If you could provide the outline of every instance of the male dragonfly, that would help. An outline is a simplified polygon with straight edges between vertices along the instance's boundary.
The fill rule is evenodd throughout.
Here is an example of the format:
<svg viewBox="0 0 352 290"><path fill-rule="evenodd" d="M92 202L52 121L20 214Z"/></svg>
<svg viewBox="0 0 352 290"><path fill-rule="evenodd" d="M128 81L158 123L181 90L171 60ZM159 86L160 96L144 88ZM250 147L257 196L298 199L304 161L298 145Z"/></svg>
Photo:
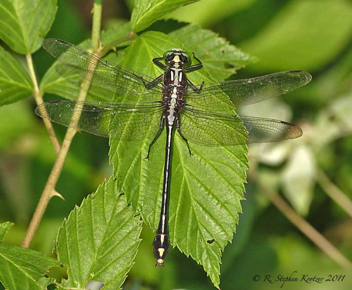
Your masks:
<svg viewBox="0 0 352 290"><path fill-rule="evenodd" d="M308 83L311 79L311 75L303 71L286 71L249 79L235 80L195 85L187 78L186 72L202 68L202 62L193 54L196 64L190 65L190 55L180 49L172 49L164 53L163 57L154 58L153 63L166 72L154 79L140 73L106 61L70 43L56 39L46 39L43 45L46 50L63 64L78 73L81 78L88 78L89 72L94 73L91 82L112 92L114 96L124 98L127 102L103 103L86 102L76 106L78 102L68 100L47 102L37 107L36 113L42 117L40 107L45 107L49 120L68 127L74 111L79 109L81 113L76 123L78 129L95 135L124 140L141 140L152 136L153 138L149 146L147 157L149 157L151 148L165 126L167 132L162 200L159 225L153 243L153 248L157 266L163 266L170 245L168 235L168 206L171 156L173 133L176 130L192 154L188 141L207 146L228 146L249 143L271 142L296 138L302 136L302 130L297 126L283 121L258 117L240 116L234 112L234 107L252 104L287 93ZM157 114L159 120L149 129ZM97 64L92 72L90 62Z"/></svg>

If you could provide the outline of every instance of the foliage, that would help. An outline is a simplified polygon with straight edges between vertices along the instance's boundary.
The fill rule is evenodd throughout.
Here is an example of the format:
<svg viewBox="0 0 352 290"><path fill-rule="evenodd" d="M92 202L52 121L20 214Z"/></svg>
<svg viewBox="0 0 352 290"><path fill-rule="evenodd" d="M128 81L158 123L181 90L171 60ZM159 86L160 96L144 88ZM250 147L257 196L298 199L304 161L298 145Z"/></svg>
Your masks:
<svg viewBox="0 0 352 290"><path fill-rule="evenodd" d="M130 208L126 206L123 196L115 194L118 190L114 179L111 178L98 188L96 193L88 196L83 202L81 206L74 209L59 230L56 244L58 256L58 260L63 264L68 266L68 280L63 283L62 287L84 287L89 281L103 281L105 289L117 289L124 281L128 272L132 266L140 240L141 223Z"/></svg>
<svg viewBox="0 0 352 290"><path fill-rule="evenodd" d="M172 167L171 196L169 205L170 217L169 223L171 244L177 247L188 256L190 256L203 266L216 285L218 282L219 268L221 251L232 238L235 224L238 223L238 214L241 210L239 200L243 198L246 164L245 146L235 146L231 148L212 148L197 146L191 143L193 156L189 157L188 149L181 138L176 134L173 147L173 161L177 166ZM142 214L143 220L151 225L152 229L156 230L158 226L161 205L160 192L162 192L162 183L164 156L156 152L163 152L166 136L165 131L153 147L151 152L150 161L144 162L147 151L152 139L148 139L138 142L110 140L110 160L113 165L120 189L126 193L127 201ZM183 47L183 44L164 34L157 32L146 32L139 37L129 48L124 51L124 66L136 68L140 72L153 77L159 76L162 72L159 70L155 71L155 66L150 62L145 62L145 59L152 59L154 55L161 55L171 47ZM195 83L208 82L213 80L203 71L189 73L189 79ZM160 116L156 114L151 127L145 127L146 131L154 130ZM228 169L232 171L239 178L230 180L227 176ZM207 33L198 29L199 40ZM218 183L211 182L212 177L222 181ZM210 42L217 41L214 33ZM224 41L217 49L225 48ZM136 55L147 56L143 58L136 59ZM208 45L203 45L205 49L212 48ZM155 54L148 56L148 52L155 52ZM186 52L191 50L185 46ZM216 241L210 245L211 239ZM138 178L138 184L134 181Z"/></svg>
<svg viewBox="0 0 352 290"><path fill-rule="evenodd" d="M1 21L0 30L0 38L14 51L21 54L32 53L38 50L44 37L48 32L54 20L57 8L57 0L51 0L47 1L39 0L26 0L22 1L20 0L12 1L6 0L1 3L0 17Z"/></svg>
<svg viewBox="0 0 352 290"><path fill-rule="evenodd" d="M67 99L75 99L79 93L80 77L55 62L49 69L47 63L53 62L43 50L39 51L43 39L49 37L67 39L87 50L92 44L83 31L80 35L74 33L78 17L72 14L73 8L68 1L7 0L0 4L0 37L4 45L0 50L0 100L2 120L0 127L0 200L0 221L11 220L17 223L10 231L11 223L0 223L0 281L7 289L45 289L50 282L60 289L82 289L92 280L105 283L104 289L118 289L124 282L124 288L163 289L179 288L196 289L214 288L199 267L188 256L201 264L215 287L219 287L221 263L221 289L265 289L273 285L253 282L254 274L276 273L288 275L294 270L320 274L343 273L321 252L304 239L269 203L255 185L247 187L246 201L242 202L247 168L247 146L208 148L191 144L194 155L190 158L184 142L176 135L174 145L170 206L170 237L172 246L178 249L171 250L164 269L152 269L155 263L150 244L158 222L160 208L165 136L164 132L153 147L149 161L144 161L150 141L130 142L110 140L109 160L113 169L112 177L103 181L109 174L106 140L82 134L74 140L63 172L56 189L66 200L52 199L32 246L33 250L18 247L55 158L41 123L33 118L33 104L24 99L36 93L28 58L34 52L34 65L40 78L39 91L47 94L46 100L57 99L48 94L54 94ZM345 221L347 209L343 210L322 193L332 191L320 174L324 173L344 191L351 192L351 136L352 129L350 114L351 108L352 51L349 44L352 30L351 5L346 1L278 1L274 0L208 1L164 0L154 1L136 0L131 9L131 21L120 25L104 19L105 30L100 35L104 47L134 32L134 38L118 44L104 58L155 78L163 72L150 61L170 48L179 47L194 53L204 63L204 68L187 74L195 84L225 79L238 72L240 78L280 70L305 69L313 72L314 83L284 98L289 105L280 100L273 100L244 109L246 114L301 122L304 132L303 139L277 144L253 146L250 150L250 160L260 181L283 193L295 211L305 216L350 259L352 246L348 236L349 222ZM114 98L109 91L93 85L88 94L88 100L111 102ZM56 259L48 257L56 234L55 249ZM341 289L349 289L349 278L337 285ZM223 37L194 23L217 30ZM58 137L63 135L63 128L56 127ZM320 260L319 266L311 264L310 260ZM225 248L236 230L234 241ZM142 219L147 225L141 234ZM66 267L47 270L60 264ZM27 55L26 59L11 52ZM171 18L192 23L175 22ZM84 198L87 192L97 191ZM76 10L84 18L84 12Z"/></svg>
<svg viewBox="0 0 352 290"><path fill-rule="evenodd" d="M33 88L29 77L22 65L10 54L0 47L0 62L2 66L0 73L0 87L2 88L0 92L0 105L9 104L25 98L30 94Z"/></svg>
<svg viewBox="0 0 352 290"><path fill-rule="evenodd" d="M11 224L7 222L0 225L1 230L0 253L0 279L6 288L11 289L42 289L50 283L51 279L42 277L46 270L52 267L59 265L58 261L54 259L45 256L43 253L2 243L4 236L11 226Z"/></svg>

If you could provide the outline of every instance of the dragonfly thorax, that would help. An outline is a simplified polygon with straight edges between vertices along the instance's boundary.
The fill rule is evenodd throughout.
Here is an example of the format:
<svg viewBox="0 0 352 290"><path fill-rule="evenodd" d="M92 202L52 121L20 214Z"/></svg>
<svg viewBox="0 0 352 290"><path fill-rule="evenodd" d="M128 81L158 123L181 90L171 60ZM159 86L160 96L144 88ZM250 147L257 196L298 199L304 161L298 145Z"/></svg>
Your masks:
<svg viewBox="0 0 352 290"><path fill-rule="evenodd" d="M183 100L186 90L187 84L187 80L185 72L184 74L183 62L180 58L185 58L182 50L171 50L169 56L170 60L169 64L166 68L163 79L164 89L163 87L164 110L168 125L173 126L174 122L178 117L179 112L183 106ZM167 62L168 57L166 57ZM188 59L185 60L188 61Z"/></svg>

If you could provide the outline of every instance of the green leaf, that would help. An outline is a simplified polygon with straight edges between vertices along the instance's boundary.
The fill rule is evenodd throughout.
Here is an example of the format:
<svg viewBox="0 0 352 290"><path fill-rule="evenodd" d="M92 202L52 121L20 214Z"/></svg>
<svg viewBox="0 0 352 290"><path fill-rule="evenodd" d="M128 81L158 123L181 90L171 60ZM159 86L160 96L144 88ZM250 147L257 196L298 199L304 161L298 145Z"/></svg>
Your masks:
<svg viewBox="0 0 352 290"><path fill-rule="evenodd" d="M0 149L4 148L10 145L13 141L22 136L26 132L33 130L35 126L35 117L32 110L28 105L20 102L7 106L0 107L0 115L2 119L2 122L0 122Z"/></svg>
<svg viewBox="0 0 352 290"><path fill-rule="evenodd" d="M234 46L228 44L224 39L219 37L214 33L208 30L201 29L196 26L190 25L169 34L180 41L187 44L187 51L196 53L196 56L204 62L204 66L208 68L213 77L217 80L222 80L233 74L239 69L255 61L254 58L242 52ZM42 91L58 95L68 99L76 99L79 92L79 84L81 79L69 69L64 68L57 60L46 73L41 82L40 85ZM106 45L118 39L127 35L131 31L131 27L128 22L127 24L108 30L102 34L102 43ZM92 84L87 100L96 101L111 102L113 96L110 91L105 90ZM105 59L118 64L121 60L121 56L111 52ZM78 45L87 50L90 46L90 41L87 40ZM145 59L149 61L151 65L151 59Z"/></svg>
<svg viewBox="0 0 352 290"><path fill-rule="evenodd" d="M0 106L3 105L12 103L25 98L31 94L33 87L32 83L28 75L23 67L11 54L7 52L0 46Z"/></svg>
<svg viewBox="0 0 352 290"><path fill-rule="evenodd" d="M14 51L21 54L33 53L40 47L43 39L48 32L54 20L57 8L57 0L2 0L0 6L0 38Z"/></svg>
<svg viewBox="0 0 352 290"><path fill-rule="evenodd" d="M195 25L189 25L170 33L170 35L183 43L187 44L187 48L194 52L199 59L201 59L204 65L208 70L213 78L217 80L223 80L236 73L236 71L249 64L253 63L256 59L238 49L223 38L220 37L215 33L209 30L202 29Z"/></svg>
<svg viewBox="0 0 352 290"><path fill-rule="evenodd" d="M219 285L220 262L221 252L225 246L232 238L241 208L239 200L243 198L245 171L247 167L246 146L208 148L191 144L194 155L190 158L184 142L175 133L175 142L173 160L173 164L181 164L174 167L172 174L171 195L180 191L181 200L177 200L177 194L170 202L170 226L173 231L170 235L172 244L176 246L202 264L212 279L215 285ZM163 134L153 147L150 162L144 161L151 139L140 142L123 142L111 141L111 160L114 166L118 184L126 193L128 199L137 210L142 212L143 218L154 230L157 226L160 211L162 178L164 159L163 154L155 154L155 152L164 152L164 145L165 135ZM193 50L181 43L188 43L196 47L195 43L208 36L219 45L215 49L212 41L204 41L202 49L217 55L216 51L228 51L239 54L237 66L240 67L246 63L244 56L215 35L194 27L185 28L184 33L196 32L201 35L199 39L193 38L188 42L186 37L182 38L182 31L176 34L183 42L176 41L171 37L161 33L152 32L144 33L141 37L137 37L132 46L123 52L123 65L155 78L165 72L153 64L152 59L162 56L164 52L174 47L178 47L190 52ZM210 76L209 70L204 68L187 74L189 78L194 84L215 81ZM214 107L227 106L232 110L233 106L229 101L226 95L221 98L213 98ZM224 73L220 72L213 63L213 71L219 80L222 75L227 76L233 72L231 69ZM150 125L153 129L158 128L160 115L155 115L154 124L146 124L146 131ZM217 62L219 66L224 67L229 58L219 56ZM184 217L190 217L191 222L186 226L179 220ZM205 67L212 67L211 58L206 58ZM195 200L199 197L203 200L199 201L203 208L199 208ZM99 94L104 92L103 88L93 87ZM196 238L188 234L190 230L200 238ZM59 79L62 93L66 90ZM213 179L218 179L219 183L213 185ZM49 83L54 89L54 78ZM112 52L108 57L118 58ZM209 209L209 213L202 212L205 208ZM136 180L144 180L140 185ZM213 212L214 204L218 205ZM208 221L203 225L202 220ZM206 243L215 239L213 243ZM248 57L248 62L253 60ZM118 96L120 101L123 96Z"/></svg>
<svg viewBox="0 0 352 290"><path fill-rule="evenodd" d="M241 210L240 200L243 199L244 183L246 179L247 159L247 146L219 147L203 147L190 142L191 149L193 154L190 158L185 142L175 133L173 145L170 200L169 207L169 227L171 243L203 266L217 288L219 284L220 264L221 253L228 242L232 240L236 224L239 218L238 214ZM152 148L149 161L145 160L152 137L140 142L111 140L110 159L114 167L114 171L119 187L126 195L128 200L154 230L158 227L161 204L165 145L166 140L165 129ZM124 60L123 65L153 77L158 76L164 72L149 60L162 55L171 48L176 47L189 50L179 42L164 34L155 32L148 32L141 35L129 48L124 51ZM212 81L206 69L201 69L187 74L188 78L195 84ZM155 115L154 123L146 125L146 131L158 128L160 115ZM214 99L214 104L220 104L220 100Z"/></svg>
<svg viewBox="0 0 352 290"><path fill-rule="evenodd" d="M2 120L0 124L0 148L3 148L7 146L17 138L19 138L23 133L33 129L35 124L35 117L31 108L25 104L19 102L10 106L6 106L0 107L0 113Z"/></svg>
<svg viewBox="0 0 352 290"><path fill-rule="evenodd" d="M162 18L167 14L173 11L182 6L193 3L200 0L153 0L155 1L147 0L137 0L134 7L131 18L131 24L134 32L138 32L148 27L153 23L158 20Z"/></svg>
<svg viewBox="0 0 352 290"><path fill-rule="evenodd" d="M77 99L79 92L81 79L69 69L63 67L63 65L56 61L45 74L40 84L40 87L43 92L55 94L70 99ZM101 38L102 43L106 45L128 35L131 31L131 26L129 22L125 24L112 28L102 33ZM103 88L92 85L89 91L88 100L95 101L102 101L109 102L112 98L111 92L103 89ZM112 52L106 59L113 62L117 62L119 60L119 56ZM85 49L89 49L91 45L91 40L87 40L78 45ZM116 47L125 46L130 42L125 42Z"/></svg>
<svg viewBox="0 0 352 290"><path fill-rule="evenodd" d="M1 223L0 226L0 243L2 242L5 236L11 227L12 227L13 223L9 222L4 222L6 223Z"/></svg>
<svg viewBox="0 0 352 290"><path fill-rule="evenodd" d="M211 27L225 19L232 16L237 12L245 9L252 5L255 0L238 0L234 1L222 0L203 0L196 3L190 7L188 6L183 7L174 12L169 16L173 18L183 22L191 23L200 25L202 27Z"/></svg>
<svg viewBox="0 0 352 290"><path fill-rule="evenodd" d="M79 287L84 288L87 283L91 281L98 281L104 283L104 289L119 289L126 278L126 276L132 266L140 241L139 237L141 230L141 222L132 210L127 206L124 195L118 194L117 186L113 178L111 178L98 188L95 194L91 194L82 202L81 206L74 209L59 231L56 244L59 261L63 264L68 266L68 279L63 283L62 287Z"/></svg>
<svg viewBox="0 0 352 290"><path fill-rule="evenodd" d="M291 69L316 70L325 66L340 53L350 41L352 29L352 5L347 1L338 1L322 0L320 1L292 1L257 36L252 38L248 41L240 44L241 48L255 56L259 57L260 61L252 69L261 72L270 70L277 71Z"/></svg>
<svg viewBox="0 0 352 290"><path fill-rule="evenodd" d="M0 281L7 289L16 290L14 289L23 290L46 289L46 284L47 286L52 280L44 277L43 276L50 267L60 266L57 260L47 257L43 253L20 247L4 244L0 244Z"/></svg>

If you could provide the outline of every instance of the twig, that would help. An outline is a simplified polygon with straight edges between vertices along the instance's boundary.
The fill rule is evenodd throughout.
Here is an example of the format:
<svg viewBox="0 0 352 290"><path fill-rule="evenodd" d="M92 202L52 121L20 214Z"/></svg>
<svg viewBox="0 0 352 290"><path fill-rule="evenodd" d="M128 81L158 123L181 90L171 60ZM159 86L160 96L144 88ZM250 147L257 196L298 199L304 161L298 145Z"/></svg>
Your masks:
<svg viewBox="0 0 352 290"><path fill-rule="evenodd" d="M104 56L107 52L115 47L121 43L122 43L126 41L134 39L134 37L137 35L133 32L130 32L128 35L110 43L103 47L103 49L101 51L101 55Z"/></svg>
<svg viewBox="0 0 352 290"><path fill-rule="evenodd" d="M94 0L93 15L92 37L92 48L94 52L97 52L100 48L100 38L101 26L102 8L101 1L103 0Z"/></svg>
<svg viewBox="0 0 352 290"><path fill-rule="evenodd" d="M332 183L323 171L319 170L317 170L317 174L316 179L319 184L324 190L328 196L332 199L339 205L352 217L352 203L350 199L333 183Z"/></svg>
<svg viewBox="0 0 352 290"><path fill-rule="evenodd" d="M27 64L28 64L29 74L33 83L34 87L33 95L37 105L39 105L43 103L44 102L42 97L43 95L39 88L35 73L32 58L32 56L29 52L26 56ZM44 124L49 134L50 139L53 145L56 154L57 156L60 150L60 145L56 136L54 129L50 120L48 117L45 107L41 106L39 108L41 113L43 117Z"/></svg>
<svg viewBox="0 0 352 290"><path fill-rule="evenodd" d="M62 170L73 138L77 131L77 127L81 113L80 107L82 107L87 95L97 63L96 59L92 59L89 67L87 70L85 79L82 83L81 88L73 114L60 150L49 177L36 209L26 233L25 237L22 243L22 247L29 247L32 240L51 198L56 195L55 187ZM99 49L100 37L100 24L101 16L95 16L95 13L101 14L102 10L100 0L95 0L94 5L94 9L92 37L92 45L94 53L97 53Z"/></svg>
<svg viewBox="0 0 352 290"><path fill-rule="evenodd" d="M75 135L77 131L76 127L78 123L80 115L80 111L77 111L78 107L83 105L78 102L73 114L69 127L67 131L60 150L49 177L36 209L26 233L25 237L22 243L22 247L29 247L32 240L41 220L49 202L52 197L56 195L55 187L64 165L67 154L71 144L72 140ZM82 84L80 93L78 99L80 101L84 101L86 97L90 84L90 80L85 80Z"/></svg>
<svg viewBox="0 0 352 290"><path fill-rule="evenodd" d="M279 196L276 192L261 182L254 171L251 171L249 176L258 186L261 190L282 213L301 231L314 243L334 261L342 267L347 268L352 268L352 263L347 259L322 235L312 226L305 220L294 211L284 199Z"/></svg>

